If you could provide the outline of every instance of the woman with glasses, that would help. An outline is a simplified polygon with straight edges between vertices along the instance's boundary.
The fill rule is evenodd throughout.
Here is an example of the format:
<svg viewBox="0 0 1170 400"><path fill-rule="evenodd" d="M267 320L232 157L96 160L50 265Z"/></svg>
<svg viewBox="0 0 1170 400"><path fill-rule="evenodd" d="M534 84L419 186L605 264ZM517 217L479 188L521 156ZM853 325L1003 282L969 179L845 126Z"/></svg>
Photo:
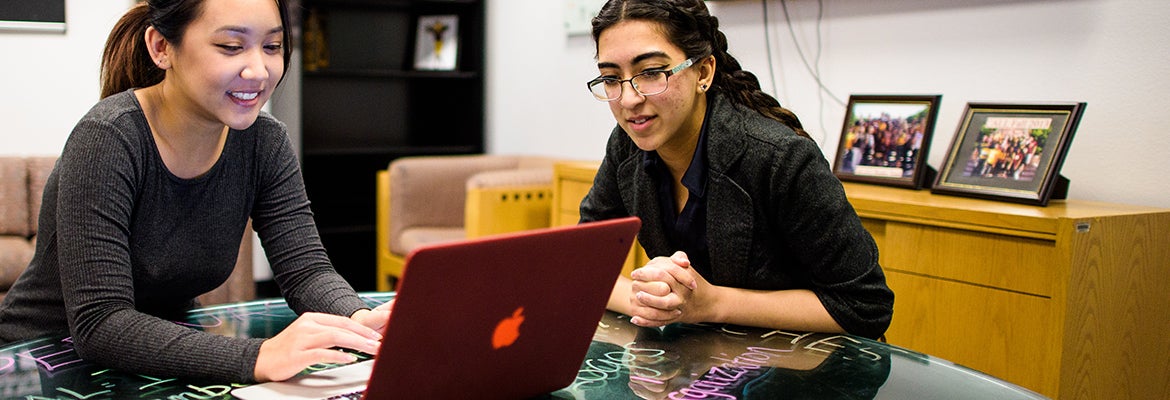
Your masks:
<svg viewBox="0 0 1170 400"><path fill-rule="evenodd" d="M608 307L632 317L632 322L644 326L660 326L676 322L716 322L806 331L845 332L877 339L889 328L894 294L886 285L874 240L864 228L816 144L804 132L796 116L760 89L758 80L730 55L725 37L701 0L610 0L591 23L600 75L587 83L593 96L608 104L617 122L592 188L581 204L581 222L635 215L644 220L638 240L653 260L616 283Z"/></svg>

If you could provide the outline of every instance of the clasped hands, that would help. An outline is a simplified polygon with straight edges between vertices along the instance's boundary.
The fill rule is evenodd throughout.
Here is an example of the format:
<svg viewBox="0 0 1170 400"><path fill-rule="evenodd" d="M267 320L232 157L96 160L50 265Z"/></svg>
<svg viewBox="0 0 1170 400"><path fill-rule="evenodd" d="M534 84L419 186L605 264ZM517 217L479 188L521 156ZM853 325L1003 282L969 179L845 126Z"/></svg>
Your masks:
<svg viewBox="0 0 1170 400"><path fill-rule="evenodd" d="M394 300L371 309L360 309L349 317L319 313L306 313L301 315L277 335L264 341L261 346L254 370L255 379L260 382L285 380L294 376L310 366L323 363L342 364L356 361L355 355L336 349L341 348L354 350L369 354L377 354L381 344L383 330L388 320Z"/></svg>
<svg viewBox="0 0 1170 400"><path fill-rule="evenodd" d="M713 288L703 277L692 269L689 259L684 252L678 251L668 257L657 257L631 273L630 316L633 324L645 327L658 327L677 322L697 323L709 319L710 306L712 302Z"/></svg>

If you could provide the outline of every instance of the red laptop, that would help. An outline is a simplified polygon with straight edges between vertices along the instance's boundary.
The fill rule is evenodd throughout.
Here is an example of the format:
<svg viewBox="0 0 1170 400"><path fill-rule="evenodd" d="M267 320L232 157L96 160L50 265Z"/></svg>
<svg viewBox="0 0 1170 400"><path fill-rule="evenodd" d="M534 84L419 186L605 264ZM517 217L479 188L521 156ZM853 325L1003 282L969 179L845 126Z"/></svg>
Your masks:
<svg viewBox="0 0 1170 400"><path fill-rule="evenodd" d="M364 399L418 398L435 399L455 398L508 399L532 397L568 386L576 377L612 289L641 224L636 216L577 225L542 229L425 246L409 253L397 297L379 354L373 360L298 377L288 381L267 383L234 390L232 394L243 399L307 399L340 398L348 393L364 391Z"/></svg>

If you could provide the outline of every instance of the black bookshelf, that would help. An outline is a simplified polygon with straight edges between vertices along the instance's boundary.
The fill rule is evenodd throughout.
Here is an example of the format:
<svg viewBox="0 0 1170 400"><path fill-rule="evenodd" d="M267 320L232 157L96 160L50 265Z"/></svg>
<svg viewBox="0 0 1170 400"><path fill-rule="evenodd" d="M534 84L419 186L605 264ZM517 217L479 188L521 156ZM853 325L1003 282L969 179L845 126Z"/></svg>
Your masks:
<svg viewBox="0 0 1170 400"><path fill-rule="evenodd" d="M375 291L376 246L375 227L375 174L391 161L402 156L483 153L484 143L484 3L479 0L379 1L371 0L302 0L301 5L301 45L304 62L301 77L301 159L306 187L324 244L337 270L359 291ZM432 15L457 15L458 53L454 70L415 70L414 58L418 17Z"/></svg>

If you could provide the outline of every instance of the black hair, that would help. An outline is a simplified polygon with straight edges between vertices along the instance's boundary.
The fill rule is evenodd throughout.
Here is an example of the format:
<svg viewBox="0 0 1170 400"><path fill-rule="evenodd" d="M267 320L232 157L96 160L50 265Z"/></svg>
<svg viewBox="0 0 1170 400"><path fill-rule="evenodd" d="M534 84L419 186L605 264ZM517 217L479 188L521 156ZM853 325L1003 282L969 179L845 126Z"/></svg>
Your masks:
<svg viewBox="0 0 1170 400"><path fill-rule="evenodd" d="M175 44L181 43L187 28L202 12L204 0L142 0L123 15L113 28L107 40L101 63L101 99L131 88L152 86L162 81L166 72L155 65L146 46L144 36L148 27L153 27L169 42ZM277 4L283 29L283 50L284 72L288 71L291 55L292 46L290 21L286 0L273 0Z"/></svg>
<svg viewBox="0 0 1170 400"><path fill-rule="evenodd" d="M716 62L716 69L712 84L711 91L727 95L733 102L750 108L767 117L783 123L802 136L811 139L794 113L780 105L779 101L762 91L757 77L749 71L743 70L738 61L728 53L727 37L718 29L718 19L711 15L702 0L608 0L592 22L592 36L596 44L602 32L620 22L627 20L643 20L658 23L669 41L684 52L687 58L712 54Z"/></svg>

